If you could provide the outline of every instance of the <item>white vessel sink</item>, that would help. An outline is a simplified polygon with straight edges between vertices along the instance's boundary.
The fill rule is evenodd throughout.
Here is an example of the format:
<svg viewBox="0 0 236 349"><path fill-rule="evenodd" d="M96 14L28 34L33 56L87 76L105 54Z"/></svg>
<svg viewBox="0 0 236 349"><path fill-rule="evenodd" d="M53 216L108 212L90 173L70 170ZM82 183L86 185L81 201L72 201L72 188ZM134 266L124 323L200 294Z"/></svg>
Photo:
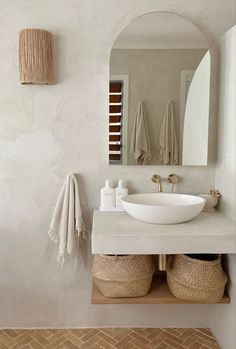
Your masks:
<svg viewBox="0 0 236 349"><path fill-rule="evenodd" d="M146 193L142 194L138 194L128 195L122 198L122 203L124 207L128 214L137 219L145 222L159 224L172 224L184 222L190 220L199 214L203 208L205 203L205 199L197 196L192 195L169 193Z"/></svg>

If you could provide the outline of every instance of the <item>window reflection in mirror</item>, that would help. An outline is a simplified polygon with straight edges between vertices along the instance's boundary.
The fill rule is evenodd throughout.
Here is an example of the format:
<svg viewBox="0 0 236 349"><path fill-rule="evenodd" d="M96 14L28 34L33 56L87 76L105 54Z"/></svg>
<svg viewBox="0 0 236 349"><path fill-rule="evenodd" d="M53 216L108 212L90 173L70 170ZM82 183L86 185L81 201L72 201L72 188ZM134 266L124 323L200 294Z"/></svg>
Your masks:
<svg viewBox="0 0 236 349"><path fill-rule="evenodd" d="M157 12L142 16L132 21L120 34L116 40L112 49L110 59L109 125L109 164L138 165L207 165L209 104L210 78L210 56L207 43L200 31L190 22L182 17L171 13Z"/></svg>

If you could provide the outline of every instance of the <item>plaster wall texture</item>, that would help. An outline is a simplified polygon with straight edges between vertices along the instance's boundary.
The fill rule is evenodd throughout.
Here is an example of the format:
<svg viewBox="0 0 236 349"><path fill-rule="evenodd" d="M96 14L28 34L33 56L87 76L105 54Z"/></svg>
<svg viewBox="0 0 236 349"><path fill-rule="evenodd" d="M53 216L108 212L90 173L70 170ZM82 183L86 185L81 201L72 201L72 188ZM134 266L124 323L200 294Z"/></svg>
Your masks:
<svg viewBox="0 0 236 349"><path fill-rule="evenodd" d="M209 110L210 77L210 53L207 52L195 71L188 93L186 104L184 119L183 136L183 165L190 165L207 164L208 134Z"/></svg>
<svg viewBox="0 0 236 349"><path fill-rule="evenodd" d="M221 37L221 42L220 85L219 114L218 141L218 154L216 166L216 177L215 186L221 191L222 197L220 207L221 211L226 215L236 221L235 212L236 214L236 123L235 119L236 111L236 102L235 98L236 94L236 24L228 32ZM228 255L226 262L226 267L230 276L229 287L229 293L231 297L231 303L229 307L224 306L220 308L216 307L211 314L210 322L212 328L220 343L224 349L230 349L235 347L236 341L235 325L236 323L236 254L232 255ZM228 326L221 326L225 323Z"/></svg>
<svg viewBox="0 0 236 349"><path fill-rule="evenodd" d="M136 161L129 151L133 124L135 117L137 107L139 100L143 100L148 121L152 156L151 164L159 164L159 137L161 125L166 109L167 101L172 100L174 108L174 113L178 144L182 144L180 137L180 92L181 70L195 70L203 57L207 49L147 49L143 50L131 49L116 49L111 51L110 70L110 74L126 74L129 76L128 123L128 164L136 165Z"/></svg>
<svg viewBox="0 0 236 349"><path fill-rule="evenodd" d="M176 172L183 180L176 186L176 190L188 193L201 193L214 186L215 175L214 160L215 139L214 134L216 104L212 105L210 125L210 140L209 144L210 162L207 167L149 167L145 168L108 166L107 142L108 136L108 105L109 55L115 39L124 27L134 18L145 13L155 11L169 11L182 15L197 25L206 37L213 51L218 38L234 24L234 0L226 0L223 5L221 0L185 0L181 1L165 0L119 0L84 1L80 0L14 0L0 0L0 198L0 327L57 327L154 326L169 327L173 326L204 327L209 325L209 315L213 307L205 305L181 306L176 305L138 306L134 305L98 306L90 304L90 291L91 281L90 270L91 258L74 274L69 263L62 271L56 261L56 247L48 238L47 233L53 209L58 193L66 175L71 172L79 173L79 183L81 199L89 237L91 228L93 209L99 205L99 191L106 178L126 180L131 191L155 191L149 177L156 172L166 178L170 172ZM37 27L51 31L55 36L56 86L23 86L19 85L18 60L18 31L26 27ZM211 90L215 100L217 95L217 80L213 74ZM217 68L217 62L213 60L213 69ZM165 182L165 190L171 190Z"/></svg>

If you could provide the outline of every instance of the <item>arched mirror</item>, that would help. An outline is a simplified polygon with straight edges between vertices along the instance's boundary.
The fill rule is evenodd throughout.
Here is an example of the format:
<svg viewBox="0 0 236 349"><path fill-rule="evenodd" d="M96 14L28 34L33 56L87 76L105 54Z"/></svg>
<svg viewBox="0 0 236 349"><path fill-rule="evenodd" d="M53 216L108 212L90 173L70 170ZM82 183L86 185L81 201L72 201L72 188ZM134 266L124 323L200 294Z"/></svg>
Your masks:
<svg viewBox="0 0 236 349"><path fill-rule="evenodd" d="M200 31L190 22L184 18L175 14L162 12L156 12L144 15L132 21L120 34L116 40L112 49L110 58L109 105L109 163L120 165L207 165L209 109L210 79L210 55L206 40Z"/></svg>

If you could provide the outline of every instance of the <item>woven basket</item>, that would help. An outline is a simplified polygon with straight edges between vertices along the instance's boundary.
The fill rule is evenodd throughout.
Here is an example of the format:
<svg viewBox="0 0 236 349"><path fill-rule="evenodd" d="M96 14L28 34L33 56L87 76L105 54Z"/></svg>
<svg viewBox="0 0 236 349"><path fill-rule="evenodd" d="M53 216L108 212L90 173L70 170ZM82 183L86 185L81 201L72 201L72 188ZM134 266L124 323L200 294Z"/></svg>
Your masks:
<svg viewBox="0 0 236 349"><path fill-rule="evenodd" d="M167 269L167 281L170 291L175 297L183 300L206 303L216 303L220 301L223 296L225 287L227 281L227 277L222 268L221 261L221 255L215 256L213 260L204 260L191 257L184 255L176 255L172 257Z"/></svg>
<svg viewBox="0 0 236 349"><path fill-rule="evenodd" d="M151 256L139 255L116 256L100 255L94 256L92 271L93 277L96 285L104 296L113 298L124 297L138 297L146 295L148 292L152 281L152 277L155 269Z"/></svg>

